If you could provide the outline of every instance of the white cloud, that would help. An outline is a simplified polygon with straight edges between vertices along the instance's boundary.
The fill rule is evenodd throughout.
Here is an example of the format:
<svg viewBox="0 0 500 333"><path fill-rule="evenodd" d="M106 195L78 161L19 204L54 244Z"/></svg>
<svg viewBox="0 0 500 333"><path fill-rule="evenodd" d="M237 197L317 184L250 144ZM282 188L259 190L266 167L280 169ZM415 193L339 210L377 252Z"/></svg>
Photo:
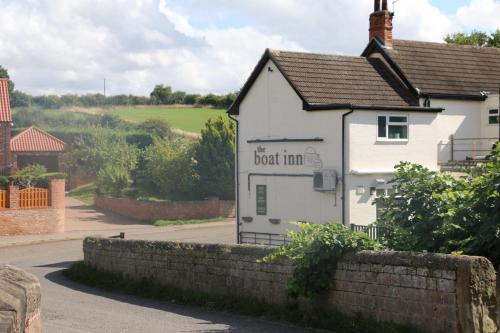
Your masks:
<svg viewBox="0 0 500 333"><path fill-rule="evenodd" d="M274 48L357 55L361 53L368 40L368 17L373 7L373 0L317 0L313 1L297 0L193 0L189 2L174 0L3 0L0 15L0 65L8 68L19 89L32 93L80 93L101 91L103 77L108 79L110 93L148 94L156 83L167 84L184 91L223 93L239 89L266 47ZM496 0L472 0L452 14L446 15L427 0L403 0L397 3L395 21L395 38L440 41L447 33L474 29L493 30L499 27L500 2Z"/></svg>

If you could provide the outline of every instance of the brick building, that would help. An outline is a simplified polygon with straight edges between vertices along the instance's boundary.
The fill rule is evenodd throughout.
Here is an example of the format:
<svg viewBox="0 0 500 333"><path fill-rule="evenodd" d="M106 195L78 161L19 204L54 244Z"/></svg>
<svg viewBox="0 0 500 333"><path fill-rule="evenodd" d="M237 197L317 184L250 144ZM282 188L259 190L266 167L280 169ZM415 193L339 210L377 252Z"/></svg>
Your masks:
<svg viewBox="0 0 500 333"><path fill-rule="evenodd" d="M62 171L62 165L61 156L66 148L66 144L62 141L36 127L31 127L12 137L11 129L13 124L12 116L10 108L10 104L8 86L8 79L0 79L0 174L7 175L14 173L17 170L31 164L40 164L45 166L49 172L53 172Z"/></svg>

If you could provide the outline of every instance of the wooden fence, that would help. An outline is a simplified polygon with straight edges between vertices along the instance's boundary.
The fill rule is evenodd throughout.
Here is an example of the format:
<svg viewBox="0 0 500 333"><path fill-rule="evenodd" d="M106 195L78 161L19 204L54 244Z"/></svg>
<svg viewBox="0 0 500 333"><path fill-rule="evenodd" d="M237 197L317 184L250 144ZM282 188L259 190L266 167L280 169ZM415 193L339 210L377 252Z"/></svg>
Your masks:
<svg viewBox="0 0 500 333"><path fill-rule="evenodd" d="M8 206L8 192L5 190L0 190L0 208L7 208Z"/></svg>
<svg viewBox="0 0 500 333"><path fill-rule="evenodd" d="M48 207L49 203L49 190L42 188L28 188L19 191L19 208L44 208Z"/></svg>

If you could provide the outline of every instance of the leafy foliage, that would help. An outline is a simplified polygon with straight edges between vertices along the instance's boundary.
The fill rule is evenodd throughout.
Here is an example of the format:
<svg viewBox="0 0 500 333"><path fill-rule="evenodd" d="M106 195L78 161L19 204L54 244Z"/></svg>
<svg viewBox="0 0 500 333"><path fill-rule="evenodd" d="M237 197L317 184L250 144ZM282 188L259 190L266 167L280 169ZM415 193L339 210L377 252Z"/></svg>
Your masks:
<svg viewBox="0 0 500 333"><path fill-rule="evenodd" d="M154 144L145 149L142 158L142 162L137 174L137 185L143 192L173 199L191 199L197 196L196 186L198 178L194 169L193 152L193 147L188 141L178 139L174 140L155 140Z"/></svg>
<svg viewBox="0 0 500 333"><path fill-rule="evenodd" d="M488 33L477 31L473 31L470 33L459 33L449 34L445 37L445 41L450 44L467 45L481 46L496 47L500 47L500 29L498 29L494 32Z"/></svg>
<svg viewBox="0 0 500 333"><path fill-rule="evenodd" d="M384 228L383 243L389 248L396 250L406 250L451 253L460 253L487 256L496 266L500 263L500 148L498 145L487 162L472 169L466 177L456 179L447 173L432 172L421 166L408 163L399 164L392 183L396 186L397 192L375 200L384 207L377 225Z"/></svg>
<svg viewBox="0 0 500 333"><path fill-rule="evenodd" d="M56 172L48 173L45 167L41 165L37 164L31 164L17 171L15 175L9 177L5 177L0 181L4 186L8 184L14 184L23 188L38 187L36 186L47 187L48 183L51 179L62 179L66 178L66 174Z"/></svg>
<svg viewBox="0 0 500 333"><path fill-rule="evenodd" d="M148 119L140 124L139 124L138 128L145 130L162 139L172 138L173 137L173 133L170 125L167 121L159 119Z"/></svg>
<svg viewBox="0 0 500 333"><path fill-rule="evenodd" d="M214 120L209 120L202 131L201 139L195 148L194 157L196 162L195 169L200 179L199 191L205 196L209 196L218 197L222 199L233 199L235 194L234 191L234 173L235 151L235 130L234 123L219 117Z"/></svg>
<svg viewBox="0 0 500 333"><path fill-rule="evenodd" d="M381 246L369 238L367 234L362 232L354 232L342 225L334 222L323 224L319 224L299 222L293 223L301 229L297 232L292 230L288 232L289 242L281 246L275 251L262 259L263 263L283 258L288 258L294 261L295 265L293 276L288 285L288 291L290 295L296 297L301 295L310 298L315 296L322 292L331 288L334 274L336 269L338 260L345 254L349 252L354 252L362 250L382 250Z"/></svg>
<svg viewBox="0 0 500 333"><path fill-rule="evenodd" d="M124 167L119 165L107 165L99 171L97 175L96 185L99 193L113 196L117 197L122 196L127 188L131 185L132 181L130 173L131 172Z"/></svg>

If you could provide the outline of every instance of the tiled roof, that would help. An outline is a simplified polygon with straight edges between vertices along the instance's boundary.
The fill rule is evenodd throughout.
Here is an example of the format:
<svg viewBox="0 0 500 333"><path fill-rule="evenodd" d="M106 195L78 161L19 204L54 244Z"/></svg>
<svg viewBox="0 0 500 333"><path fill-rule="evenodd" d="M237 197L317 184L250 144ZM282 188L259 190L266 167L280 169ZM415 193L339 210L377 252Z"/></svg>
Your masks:
<svg viewBox="0 0 500 333"><path fill-rule="evenodd" d="M0 122L12 122L12 117L10 109L10 104L8 86L8 80L6 79L0 78Z"/></svg>
<svg viewBox="0 0 500 333"><path fill-rule="evenodd" d="M372 58L305 53L282 51L271 51L271 55L277 62L281 69L309 105L328 104L351 104L371 106L397 106L402 107L419 105L418 99L393 75L380 59Z"/></svg>
<svg viewBox="0 0 500 333"><path fill-rule="evenodd" d="M62 152L66 149L66 144L62 141L47 133L35 127L29 127L29 128L20 133L11 139L10 145L12 152Z"/></svg>
<svg viewBox="0 0 500 333"><path fill-rule="evenodd" d="M480 91L498 92L500 87L500 48L495 48L453 45L448 44L413 41L395 40L392 49L385 50L402 70L414 87L418 88L423 94L450 95L475 96L480 97Z"/></svg>

